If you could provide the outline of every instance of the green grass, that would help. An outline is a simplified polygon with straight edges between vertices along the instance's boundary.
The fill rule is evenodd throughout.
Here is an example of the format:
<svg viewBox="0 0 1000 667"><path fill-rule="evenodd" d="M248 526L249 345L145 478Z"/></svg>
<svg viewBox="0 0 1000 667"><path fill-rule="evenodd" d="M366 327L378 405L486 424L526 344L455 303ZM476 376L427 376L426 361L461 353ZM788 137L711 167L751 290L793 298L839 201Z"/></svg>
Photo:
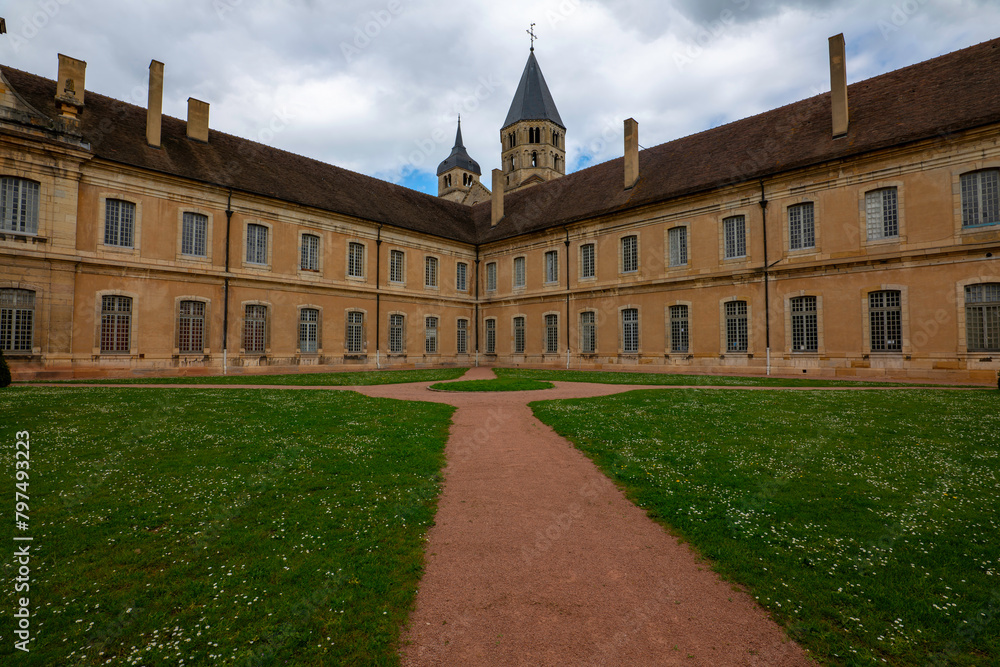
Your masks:
<svg viewBox="0 0 1000 667"><path fill-rule="evenodd" d="M5 619L0 663L25 665L174 664L296 665L397 664L398 630L406 622L423 564L424 536L435 510L447 431L453 407L370 398L351 392L256 390L87 389L14 387L0 392L1 482L13 512L16 431L31 431L30 503L32 636L31 654L15 653L10 629L16 561L8 532L8 557L3 559Z"/></svg>
<svg viewBox="0 0 1000 667"><path fill-rule="evenodd" d="M468 392L498 392L521 391L551 389L554 385L550 382L516 378L498 378L500 379L475 380L440 383L431 385L432 389L447 391Z"/></svg>
<svg viewBox="0 0 1000 667"><path fill-rule="evenodd" d="M510 378L612 384L664 385L675 386L749 386L804 387L853 386L868 387L939 386L932 384L923 384L842 380L830 380L814 378L780 378L760 376L696 375L626 371L591 371L503 368L495 368L494 371L499 378Z"/></svg>
<svg viewBox="0 0 1000 667"><path fill-rule="evenodd" d="M64 381L103 384L228 384L263 385L328 386L361 386L450 380L460 378L468 369L464 368L446 368L442 369L398 370L375 370L329 373L313 373L305 372L289 374L265 375L254 374L172 377L144 377L138 378Z"/></svg>
<svg viewBox="0 0 1000 667"><path fill-rule="evenodd" d="M537 417L574 442L639 505L690 542L727 578L742 584L815 655L837 665L1000 665L1000 392L993 390L963 392L920 390L868 392L638 391L605 398L531 403Z"/></svg>

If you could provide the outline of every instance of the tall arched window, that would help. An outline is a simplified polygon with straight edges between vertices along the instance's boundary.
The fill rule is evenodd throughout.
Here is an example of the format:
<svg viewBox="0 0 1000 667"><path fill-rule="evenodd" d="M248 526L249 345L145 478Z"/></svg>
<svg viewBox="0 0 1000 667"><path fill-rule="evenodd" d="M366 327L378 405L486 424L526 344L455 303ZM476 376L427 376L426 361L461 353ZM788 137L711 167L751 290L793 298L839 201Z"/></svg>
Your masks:
<svg viewBox="0 0 1000 667"><path fill-rule="evenodd" d="M532 152L531 159L531 166L533 167L537 167L538 165L538 157L537 152Z"/></svg>

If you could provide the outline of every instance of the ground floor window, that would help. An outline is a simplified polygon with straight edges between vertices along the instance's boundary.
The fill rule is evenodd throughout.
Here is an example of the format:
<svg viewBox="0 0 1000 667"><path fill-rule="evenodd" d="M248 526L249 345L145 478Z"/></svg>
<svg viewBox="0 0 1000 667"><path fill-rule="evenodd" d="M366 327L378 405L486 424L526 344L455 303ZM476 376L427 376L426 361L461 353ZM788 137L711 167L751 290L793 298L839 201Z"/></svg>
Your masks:
<svg viewBox="0 0 1000 667"><path fill-rule="evenodd" d="M596 352L596 314L592 311L587 311L580 314L581 340L581 352L585 354L592 354Z"/></svg>
<svg viewBox="0 0 1000 667"><path fill-rule="evenodd" d="M319 310L314 308L300 308L299 335L299 348L301 353L306 354L313 354L318 352L319 328Z"/></svg>
<svg viewBox="0 0 1000 667"><path fill-rule="evenodd" d="M403 314L391 314L389 318L389 352L395 354L404 353L404 328L405 320Z"/></svg>
<svg viewBox="0 0 1000 667"><path fill-rule="evenodd" d="M514 354L523 354L525 351L525 317L519 316L514 318L513 324L514 332Z"/></svg>
<svg viewBox="0 0 1000 667"><path fill-rule="evenodd" d="M247 354L264 354L266 350L266 338L267 306L258 304L247 304L245 308L243 349Z"/></svg>
<svg viewBox="0 0 1000 667"><path fill-rule="evenodd" d="M438 347L438 317L425 317L425 353L429 354L433 354L437 353Z"/></svg>
<svg viewBox="0 0 1000 667"><path fill-rule="evenodd" d="M887 291L870 292L869 297L870 337L871 351L875 352L884 351L902 351L902 324L901 293L895 290L885 290Z"/></svg>
<svg viewBox="0 0 1000 667"><path fill-rule="evenodd" d="M101 351L105 353L130 353L131 316L132 312L132 299L126 296L106 295L102 297L101 332L100 336L101 344Z"/></svg>
<svg viewBox="0 0 1000 667"><path fill-rule="evenodd" d="M725 304L727 352L748 352L747 301L732 301Z"/></svg>
<svg viewBox="0 0 1000 667"><path fill-rule="evenodd" d="M969 351L1000 351L1000 282L966 286L965 291L967 347Z"/></svg>
<svg viewBox="0 0 1000 667"><path fill-rule="evenodd" d="M200 354L204 352L205 302L188 300L180 302L178 328L178 349L181 354Z"/></svg>
<svg viewBox="0 0 1000 667"><path fill-rule="evenodd" d="M687 353L689 350L689 342L688 305L675 305L670 307L670 332L671 352L676 353Z"/></svg>
<svg viewBox="0 0 1000 667"><path fill-rule="evenodd" d="M468 354L468 319L457 319L456 340L456 352L459 354Z"/></svg>
<svg viewBox="0 0 1000 667"><path fill-rule="evenodd" d="M490 319L485 321L485 350L487 354L496 354L496 319Z"/></svg>
<svg viewBox="0 0 1000 667"><path fill-rule="evenodd" d="M818 350L817 300L815 296L802 296L793 298L790 300L792 332L792 352L814 352Z"/></svg>
<svg viewBox="0 0 1000 667"><path fill-rule="evenodd" d="M639 324L638 309L634 308L623 309L621 314L622 320L622 349L624 354L636 354L639 350Z"/></svg>
<svg viewBox="0 0 1000 667"><path fill-rule="evenodd" d="M559 340L558 331L558 315L554 314L549 314L545 316L545 352L551 354L558 353L558 344Z"/></svg>
<svg viewBox="0 0 1000 667"><path fill-rule="evenodd" d="M363 352L364 346L364 313L359 311L351 311L347 313L347 320L345 342L346 351L349 353L359 353Z"/></svg>
<svg viewBox="0 0 1000 667"><path fill-rule="evenodd" d="M0 294L0 350L9 353L31 353L33 344L33 330L35 303L35 291L20 289L1 289Z"/></svg>

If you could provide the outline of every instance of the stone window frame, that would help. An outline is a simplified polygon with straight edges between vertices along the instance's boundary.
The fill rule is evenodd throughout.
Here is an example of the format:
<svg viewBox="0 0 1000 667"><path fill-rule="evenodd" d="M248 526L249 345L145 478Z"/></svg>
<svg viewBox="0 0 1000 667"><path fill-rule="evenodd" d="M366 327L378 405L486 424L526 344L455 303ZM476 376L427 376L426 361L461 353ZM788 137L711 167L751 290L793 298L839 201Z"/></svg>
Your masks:
<svg viewBox="0 0 1000 667"><path fill-rule="evenodd" d="M296 353L299 356L314 357L323 355L323 337L324 329L323 325L324 315L324 308L316 304L304 303L306 304L298 304L296 308ZM317 331L316 336L316 341L317 349L313 352L304 352L301 347L302 339L302 310L314 310L318 311L316 326Z"/></svg>
<svg viewBox="0 0 1000 667"><path fill-rule="evenodd" d="M664 266L667 271L681 271L690 268L691 262L691 224L689 220L682 222L678 222L664 229L664 247L665 251ZM685 262L681 264L671 265L672 247L670 237L670 232L674 229L683 228L685 237Z"/></svg>
<svg viewBox="0 0 1000 667"><path fill-rule="evenodd" d="M214 220L213 215L209 210L191 206L178 207L177 222L177 234L176 261L181 262L202 265L210 265L212 261L212 249ZM183 239L184 217L188 212L206 217L205 256L191 255L183 253Z"/></svg>
<svg viewBox="0 0 1000 667"><path fill-rule="evenodd" d="M512 291L522 291L526 289L527 279L527 256L524 254L520 254L512 257L512 272L511 276L512 286ZM522 271L521 276L524 281L520 284L517 283L518 272L517 269L518 260L521 260L522 264Z"/></svg>
<svg viewBox="0 0 1000 667"><path fill-rule="evenodd" d="M456 334L456 355L469 355L469 349L470 318L461 316L456 318L455 330ZM461 343L462 337L458 334L463 330L461 325L464 321L465 325L464 332L465 342L465 351L461 350L460 341Z"/></svg>
<svg viewBox="0 0 1000 667"><path fill-rule="evenodd" d="M578 280L583 281L596 281L597 277L597 267L598 261L597 244L595 240L590 240L580 244L579 249L579 271ZM589 246L592 248L592 258L593 274L588 276L584 275L585 262L584 261L584 247Z"/></svg>
<svg viewBox="0 0 1000 667"><path fill-rule="evenodd" d="M298 242L297 247L298 248L296 265L297 269L297 274L302 278L321 278L324 274L325 269L324 246L324 239L323 235L319 230L309 229L298 229L297 234ZM314 237L318 239L317 248L317 269L307 269L302 267L302 253L304 242L306 236Z"/></svg>
<svg viewBox="0 0 1000 667"><path fill-rule="evenodd" d="M691 334L693 314L693 302L685 300L675 300L664 305L664 320L665 324L664 349L665 354L672 355L691 355L693 338ZM683 306L687 308L687 349L684 351L674 351L672 322L671 313L671 308L677 306Z"/></svg>
<svg viewBox="0 0 1000 667"><path fill-rule="evenodd" d="M904 181L897 179L882 179L866 183L858 189L858 230L861 248L885 246L894 246L906 243L907 239L906 211ZM866 198L868 194L875 191L888 189L896 187L896 199L898 232L897 236L869 240L867 229L867 207Z"/></svg>
<svg viewBox="0 0 1000 667"><path fill-rule="evenodd" d="M407 258L407 254L405 250L401 248L391 248L389 252L389 265L388 282L392 285L405 286L407 281L406 280L407 275L406 270ZM402 259L400 263L400 272L401 280L396 280L393 279L392 265L394 253L398 253Z"/></svg>
<svg viewBox="0 0 1000 667"><path fill-rule="evenodd" d="M94 311L95 315L94 326L94 345L92 349L93 356L100 356L112 358L133 357L138 356L138 325L140 320L138 306L139 294L130 290L118 289L105 289L95 292ZM130 315L129 352L103 352L101 348L101 338L103 303L103 296L123 296L131 298L132 302Z"/></svg>
<svg viewBox="0 0 1000 667"><path fill-rule="evenodd" d="M561 341L560 328L560 312L551 310L542 313L542 319L543 325L541 333L542 335L542 349L543 355L556 355L560 354L560 345ZM548 341L549 343L549 329L548 318L555 315L555 332L556 336L555 343L555 351L549 351Z"/></svg>
<svg viewBox="0 0 1000 667"><path fill-rule="evenodd" d="M781 204L782 224L782 247L786 257L792 257L816 255L821 252L822 237L821 222L824 218L822 198L813 196L813 194L805 194L800 196L787 199ZM813 211L813 246L791 249L790 208L812 203ZM749 255L749 243L747 249Z"/></svg>
<svg viewBox="0 0 1000 667"><path fill-rule="evenodd" d="M641 236L638 230L620 233L618 239L618 272L620 276L638 276L641 272ZM628 238L635 238L635 268L626 270L625 243Z"/></svg>
<svg viewBox="0 0 1000 667"><path fill-rule="evenodd" d="M719 300L720 341L719 352L720 356L752 357L754 353L755 336L754 335L753 302L750 295L732 295ZM728 337L726 313L726 303L741 301L747 304L747 351L729 351L728 346Z"/></svg>
<svg viewBox="0 0 1000 667"><path fill-rule="evenodd" d="M578 310L578 329L579 349L581 355L595 355L598 353L599 337L599 310L593 307L589 307ZM585 351L586 346L584 342L585 341L584 326L583 318L584 314L592 314L594 317L593 327L594 335L594 343L593 350L589 351Z"/></svg>
<svg viewBox="0 0 1000 667"><path fill-rule="evenodd" d="M240 311L241 315L240 320L239 354L242 356L253 357L267 356L271 354L271 336L272 322L274 318L274 312L273 303L267 300L255 299L249 299L240 302ZM246 308L253 305L266 307L264 327L264 352L247 352L244 346L246 339Z"/></svg>
<svg viewBox="0 0 1000 667"><path fill-rule="evenodd" d="M241 249L241 256L242 268L249 271L262 273L271 271L272 267L272 263L274 242L274 236L273 223L267 222L259 219L249 218L243 221L243 229ZM266 259L266 264L260 264L247 261L247 255L249 240L249 231L250 225L258 225L267 228Z"/></svg>
<svg viewBox="0 0 1000 667"><path fill-rule="evenodd" d="M173 356L188 357L207 356L211 353L211 328L212 302L211 298L198 295L181 295L174 298L174 323ZM180 313L181 303L187 301L200 302L204 304L203 341L202 352L180 352Z"/></svg>
<svg viewBox="0 0 1000 667"><path fill-rule="evenodd" d="M357 237L352 237L347 240L344 251L344 272L345 280L352 282L363 283L367 282L368 266L368 245L366 241ZM361 250L360 261L361 263L360 274L351 274L351 257L352 249L359 246Z"/></svg>
<svg viewBox="0 0 1000 667"><path fill-rule="evenodd" d="M527 324L528 320L527 314L519 312L511 315L510 320L511 325L510 342L511 355L525 355L527 351L528 333L527 335L528 328ZM522 348L519 352L517 349L517 328L516 323L518 319L523 319L522 338Z"/></svg>
<svg viewBox="0 0 1000 667"><path fill-rule="evenodd" d="M96 241L97 251L120 255L130 255L136 258L140 256L142 229L142 199L135 195L121 191L101 191L99 195L99 213L101 222ZM107 220L107 200L117 200L132 203L135 209L133 224L133 235L131 247L104 244Z"/></svg>
<svg viewBox="0 0 1000 667"><path fill-rule="evenodd" d="M403 356L407 354L407 327L408 315L405 311L397 310L392 310L387 313L387 350L389 355L398 355ZM400 350L393 350L392 339L393 324L392 323L393 317L399 316L402 320L400 335Z"/></svg>
<svg viewBox="0 0 1000 667"><path fill-rule="evenodd" d="M719 267L746 265L751 262L751 249L750 226L751 217L749 208L739 208L720 212L717 217L717 224L719 244ZM743 216L744 222L744 255L727 258L725 250L725 221L730 218L738 217Z"/></svg>
<svg viewBox="0 0 1000 667"><path fill-rule="evenodd" d="M880 357L895 357L911 355L910 321L908 291L908 285L890 283L884 283L877 285L867 286L861 289L862 324L863 342L862 346L863 354ZM885 350L873 351L871 344L871 330L869 300L869 293L882 291L900 291L901 327L901 350Z"/></svg>
<svg viewBox="0 0 1000 667"><path fill-rule="evenodd" d="M639 356L642 352L642 320L641 307L637 304L630 303L622 305L617 308L618 340L618 355L628 357ZM626 351L625 340L625 329L624 314L626 310L636 310L636 347L635 351Z"/></svg>
<svg viewBox="0 0 1000 667"><path fill-rule="evenodd" d="M1000 239L1000 224L990 224L978 226L964 227L962 215L961 175L970 173L994 169L1000 169L1000 158L978 160L955 167L951 171L953 211L953 220L955 239L960 243L972 243Z"/></svg>
<svg viewBox="0 0 1000 667"><path fill-rule="evenodd" d="M824 300L822 295L813 290L798 290L788 292L783 295L784 311L783 319L785 336L784 347L785 353L797 357L817 357L826 355L824 328ZM816 305L817 349L800 351L793 349L793 321L791 305L792 299L807 296L816 297Z"/></svg>

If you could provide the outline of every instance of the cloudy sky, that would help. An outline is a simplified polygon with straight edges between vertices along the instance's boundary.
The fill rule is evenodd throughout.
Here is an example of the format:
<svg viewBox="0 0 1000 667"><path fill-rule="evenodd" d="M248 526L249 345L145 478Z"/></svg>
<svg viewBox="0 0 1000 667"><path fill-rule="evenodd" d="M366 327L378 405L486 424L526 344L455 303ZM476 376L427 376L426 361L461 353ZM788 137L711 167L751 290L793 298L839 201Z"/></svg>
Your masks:
<svg viewBox="0 0 1000 667"><path fill-rule="evenodd" d="M465 144L486 173L500 166L499 132L529 52L528 24L536 23L536 55L567 129L568 165L572 171L622 155L622 120L632 116L640 123L640 144L649 147L829 90L827 37L843 31L847 40L850 83L1000 36L1000 3L991 0L539 0L436 2L417 0L9 0L0 7L9 34L0 37L0 63L55 79L58 52L88 61L86 89L145 106L149 61L165 62L164 112L184 119L189 95L211 103L211 127L436 194L435 168L453 146L456 116L462 113Z"/></svg>

